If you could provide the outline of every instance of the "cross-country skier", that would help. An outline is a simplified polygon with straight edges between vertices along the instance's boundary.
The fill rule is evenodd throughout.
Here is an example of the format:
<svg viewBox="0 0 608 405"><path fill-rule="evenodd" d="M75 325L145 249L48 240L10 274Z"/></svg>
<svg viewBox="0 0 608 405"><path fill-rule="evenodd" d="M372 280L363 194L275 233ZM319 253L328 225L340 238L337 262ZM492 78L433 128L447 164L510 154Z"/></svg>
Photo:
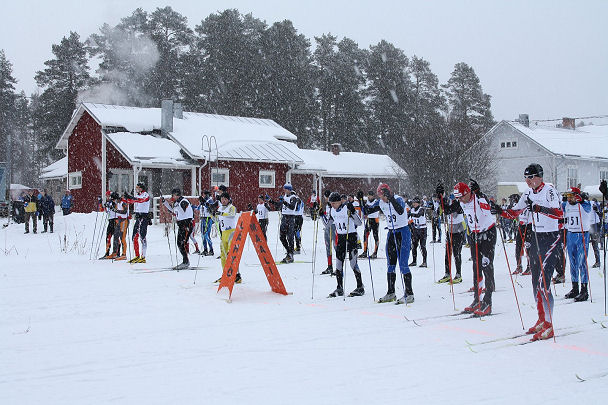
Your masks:
<svg viewBox="0 0 608 405"><path fill-rule="evenodd" d="M396 266L398 261L405 286L404 296L397 301L397 304L410 303L414 302L414 295L412 287L412 275L408 266L409 257L411 245L411 233L408 224L408 214L405 200L401 197L392 193L391 189L387 184L381 183L377 189L378 199L366 208L366 215L376 212L382 211L387 219L388 229L386 246L387 264L387 281L388 287L386 295L378 300L379 303L392 302L396 300L395 290L396 274Z"/></svg>
<svg viewBox="0 0 608 405"><path fill-rule="evenodd" d="M336 233L335 224L331 223L325 225L324 230L324 238L328 267L320 274L325 275L323 274L333 275L334 273L333 267L332 250L332 245L335 245L335 237ZM331 194L331 190L325 190L323 200L323 204L319 207L319 211L320 215L328 215L331 207L329 203L329 197Z"/></svg>
<svg viewBox="0 0 608 405"><path fill-rule="evenodd" d="M218 222L221 233L221 242L220 246L222 270L223 270L227 259L231 242L236 228L237 220L237 212L235 207L232 202L229 192L224 192L219 197L220 204L217 210ZM241 278L240 272L237 272L235 283L241 283L242 279ZM220 282L221 277L215 281Z"/></svg>
<svg viewBox="0 0 608 405"><path fill-rule="evenodd" d="M281 262L284 263L293 263L295 227L296 212L298 200L298 197L292 193L293 188L291 184L287 183L283 186L283 191L284 195L280 197L278 202L274 202L281 211L280 236L281 242L287 253Z"/></svg>
<svg viewBox="0 0 608 405"><path fill-rule="evenodd" d="M589 247L589 238L590 218L592 214L591 205L589 201L583 199L579 188L572 187L564 194L567 198L567 202L562 203L562 209L564 213L564 224L567 231L567 248L570 261L570 269L572 286L572 290L564 296L567 298L574 298L575 302L588 300L588 292L587 287L589 270L586 257ZM581 288L579 292L579 280Z"/></svg>
<svg viewBox="0 0 608 405"><path fill-rule="evenodd" d="M132 237L135 254L135 257L128 262L131 263L146 263L147 235L147 229L150 220L149 216L150 206L150 197L147 191L147 186L141 182L136 185L136 195L133 197L127 196L126 202L129 204L134 204L135 222L132 233ZM139 244L139 240L141 240L142 249L140 254Z"/></svg>
<svg viewBox="0 0 608 405"><path fill-rule="evenodd" d="M440 211L441 207L438 198L434 196L432 199L432 216L431 214L432 219L431 223L432 227L432 241L429 243L441 243L441 224ZM437 235L437 240L435 239Z"/></svg>
<svg viewBox="0 0 608 405"><path fill-rule="evenodd" d="M294 250L294 254L300 254L301 250L302 229L303 221L304 209L304 205L300 198L296 194L292 189L292 195L294 195L297 199L295 212L294 225L294 237L295 243Z"/></svg>
<svg viewBox="0 0 608 405"><path fill-rule="evenodd" d="M590 203L592 210L591 214L590 233L591 243L594 253L595 259L595 263L590 267L595 268L600 268L600 251L598 243L600 238L600 223L601 225L600 210L600 204L595 197Z"/></svg>
<svg viewBox="0 0 608 405"><path fill-rule="evenodd" d="M265 239L267 240L267 229L269 221L268 216L270 208L263 195L259 195L257 204L256 209L256 216Z"/></svg>
<svg viewBox="0 0 608 405"><path fill-rule="evenodd" d="M561 208L561 198L554 186L543 182L543 169L541 165L535 163L527 166L524 172L524 178L529 188L522 195L519 201L512 210L502 211L498 206L498 211L510 218L514 218L526 208L530 211L532 226L531 244L529 251L529 259L531 264L533 291L537 303L538 321L526 332L533 335L532 340L548 339L554 336L554 332L552 323L553 299L550 287L551 277L557 265L559 244L561 237L559 229L559 222L563 215Z"/></svg>
<svg viewBox="0 0 608 405"><path fill-rule="evenodd" d="M460 182L454 186L454 196L459 202L471 233L472 242L470 246L473 266L474 294L474 299L470 306L465 308L464 312L473 313L477 316L485 316L491 314L492 308L492 294L495 289L493 261L497 234L496 226L495 210L491 207L489 199L481 192L478 183L471 179L470 185ZM481 289L481 273L485 282L485 296L480 301ZM447 215L456 212L453 204L445 207ZM437 195L444 195L444 190L441 185L436 188Z"/></svg>
<svg viewBox="0 0 608 405"><path fill-rule="evenodd" d="M329 201L330 207L327 214L322 215L325 225L331 227L332 222L335 226L337 234L336 255L336 268L335 272L337 283L335 291L328 295L331 297L344 296L343 284L344 268L344 263L348 252L348 259L355 276L357 284L356 289L351 292L348 296L359 296L364 295L364 287L362 281L361 272L357 263L357 238L356 225L362 225L360 216L358 215L352 202L346 203L342 202L339 194L335 192L329 196Z"/></svg>
<svg viewBox="0 0 608 405"><path fill-rule="evenodd" d="M312 191L311 195L308 201L308 205L310 214L312 220L315 221L319 212L320 200L315 191Z"/></svg>
<svg viewBox="0 0 608 405"><path fill-rule="evenodd" d="M426 210L421 204L421 199L417 196L415 196L412 201L412 207L409 212L409 216L411 221L412 241L412 261L409 266L417 266L417 253L418 245L420 245L423 260L419 267L427 267L427 252L426 245L427 233Z"/></svg>
<svg viewBox="0 0 608 405"><path fill-rule="evenodd" d="M183 262L174 267L175 270L180 270L189 268L188 247L189 236L192 231L193 225L193 217L194 215L192 205L187 199L183 197L180 188L175 188L171 190L172 195L170 200L171 204L161 196L161 200L166 208L176 217L178 227L177 244L179 250L182 255Z"/></svg>
<svg viewBox="0 0 608 405"><path fill-rule="evenodd" d="M208 191L204 191L203 196L199 196L200 216L201 220L200 224L202 244L203 249L200 255L209 256L214 256L213 246L211 238L211 230L214 223L212 210L215 205L215 203L211 197L211 193Z"/></svg>
<svg viewBox="0 0 608 405"><path fill-rule="evenodd" d="M459 202L455 200L454 196L452 193L449 197L444 199L444 204L447 229L446 234L445 265L445 275L437 282L443 283L452 281L454 284L462 282L461 270L462 258L461 253L465 238L464 217L462 208ZM451 278L451 259L453 256L456 269L455 277Z"/></svg>
<svg viewBox="0 0 608 405"><path fill-rule="evenodd" d="M115 212L116 216L113 239L113 252L106 259L121 260L126 260L127 244L126 240L128 225L128 205L122 199L117 192L113 192L111 195L112 204L110 209Z"/></svg>
<svg viewBox="0 0 608 405"><path fill-rule="evenodd" d="M364 216L365 225L364 232L363 251L359 257L364 258L368 256L368 244L370 232L373 234L374 242L374 251L369 257L373 259L377 258L377 254L379 243L379 212L375 212ZM374 203L375 197L375 193L370 190L367 196L367 200L363 206L363 212L366 212L365 207L368 207Z"/></svg>
<svg viewBox="0 0 608 405"><path fill-rule="evenodd" d="M515 234L516 244L515 249L516 265L516 269L513 274L531 275L530 264L530 260L527 258L527 267L525 271L523 271L522 262L522 257L527 255L528 249L529 251L531 232L531 224L528 211L524 209L524 211L517 216L518 217L513 220L517 222ZM513 208L518 202L520 198L520 194L514 194L509 197L510 203L507 209Z"/></svg>

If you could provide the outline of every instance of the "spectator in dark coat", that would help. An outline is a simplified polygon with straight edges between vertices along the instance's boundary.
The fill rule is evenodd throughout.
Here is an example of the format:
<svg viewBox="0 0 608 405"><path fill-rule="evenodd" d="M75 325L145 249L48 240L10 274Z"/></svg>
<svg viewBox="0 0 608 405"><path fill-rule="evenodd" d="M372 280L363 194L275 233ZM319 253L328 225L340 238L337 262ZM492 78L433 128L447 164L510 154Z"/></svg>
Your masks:
<svg viewBox="0 0 608 405"><path fill-rule="evenodd" d="M66 190L61 202L61 206L63 213L63 215L70 215L73 204L73 197L70 192L70 190Z"/></svg>
<svg viewBox="0 0 608 405"><path fill-rule="evenodd" d="M55 204L51 196L48 194L46 189L42 191L42 196L39 202L39 209L42 214L44 231L43 229L42 233L46 233L50 225L50 233L53 233L53 229L55 208Z"/></svg>

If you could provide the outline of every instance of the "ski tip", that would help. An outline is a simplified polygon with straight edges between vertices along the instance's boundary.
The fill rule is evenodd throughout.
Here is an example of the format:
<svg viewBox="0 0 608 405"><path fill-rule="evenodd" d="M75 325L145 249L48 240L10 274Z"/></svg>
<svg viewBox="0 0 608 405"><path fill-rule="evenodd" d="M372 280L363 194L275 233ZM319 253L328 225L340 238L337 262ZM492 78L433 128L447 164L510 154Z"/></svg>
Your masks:
<svg viewBox="0 0 608 405"><path fill-rule="evenodd" d="M578 375L579 374L575 374L575 375L579 382L585 382L586 380Z"/></svg>
<svg viewBox="0 0 608 405"><path fill-rule="evenodd" d="M475 351L470 345L466 347L473 353L477 353L479 352Z"/></svg>

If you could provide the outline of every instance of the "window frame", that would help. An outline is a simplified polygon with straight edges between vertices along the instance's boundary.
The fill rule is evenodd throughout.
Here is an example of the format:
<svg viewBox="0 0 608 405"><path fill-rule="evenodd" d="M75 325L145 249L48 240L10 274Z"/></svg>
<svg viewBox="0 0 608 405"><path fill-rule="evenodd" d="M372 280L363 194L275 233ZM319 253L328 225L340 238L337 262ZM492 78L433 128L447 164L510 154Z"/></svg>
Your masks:
<svg viewBox="0 0 608 405"><path fill-rule="evenodd" d="M568 165L566 169L566 185L568 188L571 187L575 187L577 186L579 182L578 175L578 167L575 165ZM574 173L575 177L573 179L570 175L570 171L574 169Z"/></svg>
<svg viewBox="0 0 608 405"><path fill-rule="evenodd" d="M276 171L274 170L259 170L258 177L259 187L262 188L275 188L276 186ZM272 176L272 181L270 184L264 183L262 183L262 176L268 176L268 175Z"/></svg>
<svg viewBox="0 0 608 405"><path fill-rule="evenodd" d="M82 188L82 171L78 171L76 172L72 172L68 174L68 188L69 190L80 189ZM73 179L80 180L75 183L77 184L73 184Z"/></svg>
<svg viewBox="0 0 608 405"><path fill-rule="evenodd" d="M210 183L212 187L215 186L225 185L226 187L230 187L230 183L229 179L230 173L230 169L226 168L212 168L211 170L210 179ZM222 181L218 182L213 180L214 175L223 175L221 174L225 175L225 181Z"/></svg>

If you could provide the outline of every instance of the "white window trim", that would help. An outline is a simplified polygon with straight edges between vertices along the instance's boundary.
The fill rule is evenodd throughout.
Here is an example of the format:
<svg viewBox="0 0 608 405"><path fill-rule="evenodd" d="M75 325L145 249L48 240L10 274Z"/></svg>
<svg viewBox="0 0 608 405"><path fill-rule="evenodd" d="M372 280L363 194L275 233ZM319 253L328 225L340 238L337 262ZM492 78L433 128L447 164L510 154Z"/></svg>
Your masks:
<svg viewBox="0 0 608 405"><path fill-rule="evenodd" d="M211 184L212 186L216 186L225 185L226 187L230 187L229 180L229 169L225 168L221 168L217 169L212 167L211 172ZM213 175L215 174L219 174L217 175L224 174L225 176L225 181L219 182L214 182L213 179Z"/></svg>
<svg viewBox="0 0 608 405"><path fill-rule="evenodd" d="M259 177L258 175L259 183L259 187L262 188L275 188L276 180L276 172L273 170L259 170ZM272 183L270 184L264 184L261 182L261 178L263 175L268 177L268 175L272 176Z"/></svg>
<svg viewBox="0 0 608 405"><path fill-rule="evenodd" d="M604 179L607 180L608 180L608 167L600 167L599 170L599 176L600 174L599 182L601 183L602 180L605 180L601 178L601 174L602 172L606 172L607 174L607 178Z"/></svg>
<svg viewBox="0 0 608 405"><path fill-rule="evenodd" d="M72 190L75 189L81 189L82 187L82 171L77 171L79 172L75 172L69 173L68 178L68 189ZM79 177L80 181L79 180L78 184L72 184L72 179L75 179L73 178L78 179Z"/></svg>
<svg viewBox="0 0 608 405"><path fill-rule="evenodd" d="M579 183L578 172L578 166L574 165L568 165L566 169L566 186L569 187L577 187L575 186ZM573 184L571 184L570 179L569 173L570 169L574 169L576 172L576 178L573 179L575 180Z"/></svg>

